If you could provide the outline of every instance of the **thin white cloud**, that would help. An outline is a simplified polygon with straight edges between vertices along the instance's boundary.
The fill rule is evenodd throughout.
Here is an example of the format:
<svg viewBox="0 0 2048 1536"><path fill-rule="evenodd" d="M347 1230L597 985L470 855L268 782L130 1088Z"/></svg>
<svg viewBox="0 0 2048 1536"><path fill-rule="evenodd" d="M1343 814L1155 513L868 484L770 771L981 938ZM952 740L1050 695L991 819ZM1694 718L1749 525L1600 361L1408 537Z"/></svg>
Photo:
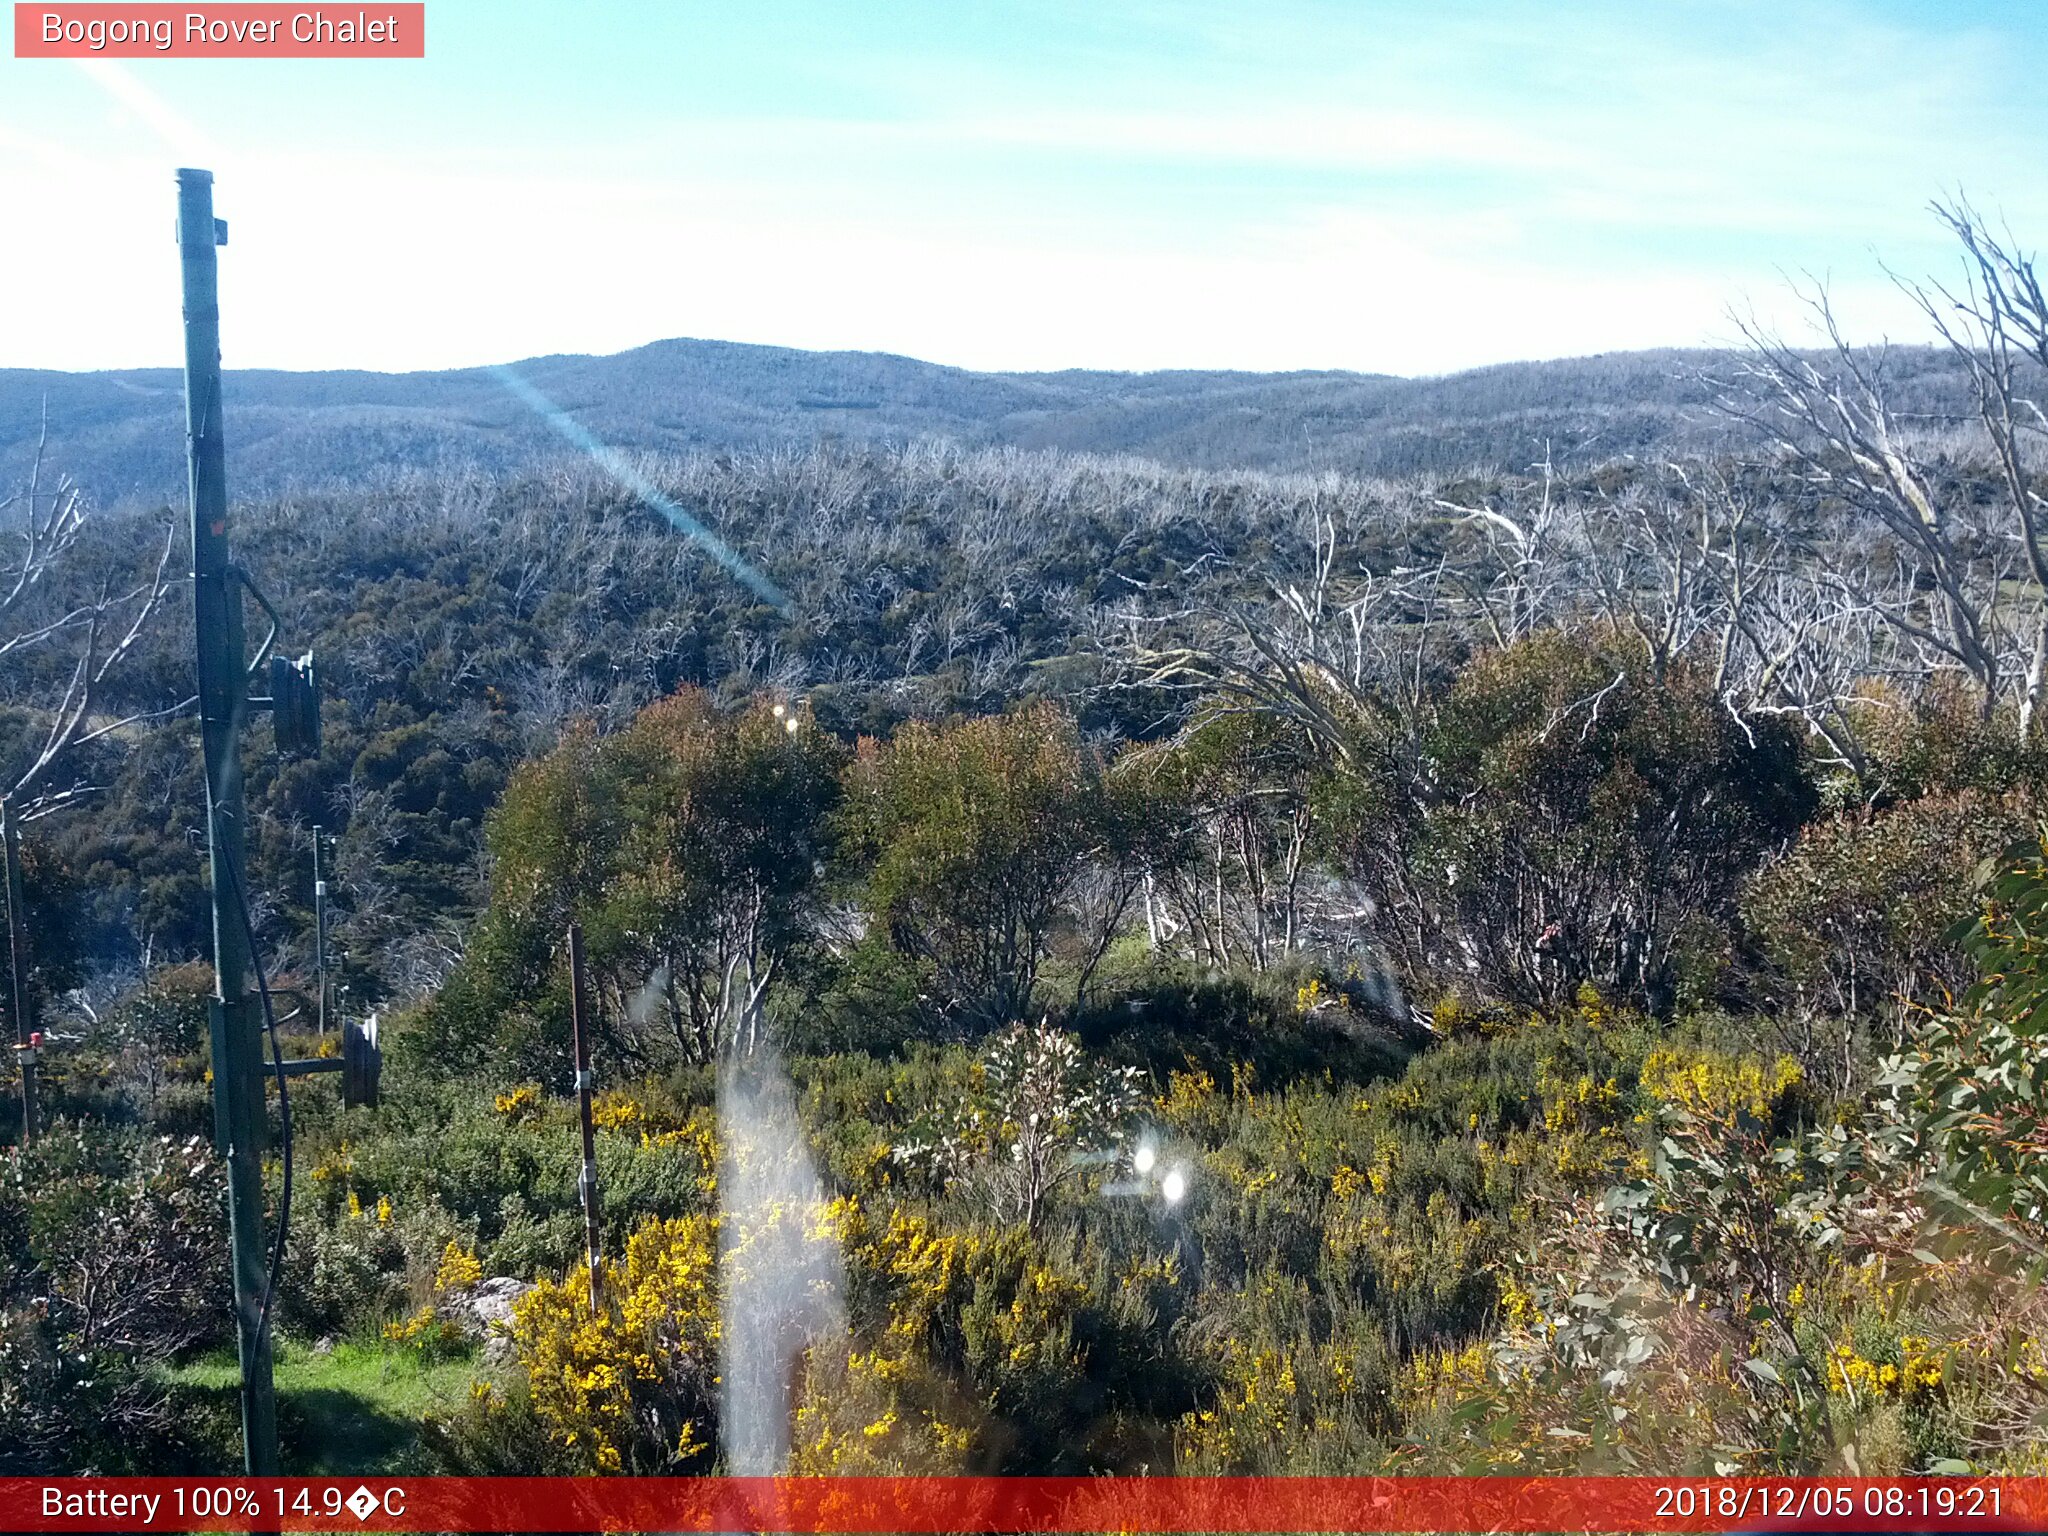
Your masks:
<svg viewBox="0 0 2048 1536"><path fill-rule="evenodd" d="M895 61L905 92L871 115L689 116L689 107L650 102L642 129L594 139L530 103L499 104L400 156L347 152L341 128L229 143L183 74L93 61L83 72L124 117L91 153L52 138L45 122L0 127L0 177L52 236L0 245L0 289L36 296L10 316L0 363L108 366L176 359L175 263L162 253L174 162L212 164L236 243L226 257L226 339L231 365L417 367L482 363L553 351L608 351L676 334L903 352L980 367L1346 367L1416 373L1508 358L1725 339L1728 304L1745 293L1791 320L1777 269L1833 269L1857 334L1915 333L1868 248L1913 271L1946 257L1923 201L1959 181L2010 215L2023 234L2048 228L2025 115L1956 83L1989 69L1983 41L1868 27L1837 7L1761 46L1738 30L1727 46L1695 50L1645 27L1581 37L1515 8L1493 13L1507 35L1416 24L1360 63L1333 32L1326 67L1295 37L1242 30L1243 80L1209 93L1134 66L1129 89L1080 78L1064 86ZM338 236L334 208L358 209L372 237ZM1266 74L1266 47L1301 64Z"/></svg>
<svg viewBox="0 0 2048 1536"><path fill-rule="evenodd" d="M1262 164L1299 168L1399 171L1446 167L1507 171L1554 170L1571 163L1571 150L1521 125L1491 122L1460 114L1330 107L1281 106L1263 111L1103 113L1021 116L999 115L938 121L917 131L935 143L980 143L1062 151L1096 157L1135 156L1208 164Z"/></svg>
<svg viewBox="0 0 2048 1536"><path fill-rule="evenodd" d="M890 350L969 366L1007 368L1219 366L1429 372L1511 358L1706 341L1725 333L1724 312L1747 284L1768 310L1778 283L1771 272L1532 261L1515 217L1483 209L1430 221L1348 211L1230 228L1227 239L1186 243L1164 229L1139 243L1120 230L1039 236L965 228L941 209L832 213L762 206L715 181L645 183L481 176L452 180L391 164L251 158L218 195L236 239L223 258L224 342L231 366L414 368L468 365L557 351L614 351L678 333L816 347ZM175 270L163 236L173 193L167 168L144 160L75 183L57 214L65 245L115 254L95 267L50 262L48 245L0 250L0 283L41 294L12 324L6 362L82 367L166 363L176 358ZM377 239L337 238L336 206L357 207ZM1885 301L1884 324L1906 319Z"/></svg>

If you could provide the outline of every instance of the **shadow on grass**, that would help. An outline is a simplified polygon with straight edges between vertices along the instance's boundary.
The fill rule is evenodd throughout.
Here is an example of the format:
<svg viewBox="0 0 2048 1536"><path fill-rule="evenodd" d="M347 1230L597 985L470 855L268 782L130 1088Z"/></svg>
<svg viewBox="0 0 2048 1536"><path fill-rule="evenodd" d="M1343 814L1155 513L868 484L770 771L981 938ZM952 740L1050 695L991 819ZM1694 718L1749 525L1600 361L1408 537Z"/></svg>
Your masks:
<svg viewBox="0 0 2048 1536"><path fill-rule="evenodd" d="M318 1476L384 1472L422 1473L432 1470L419 1434L423 1415L461 1401L474 1377L475 1362L467 1356L428 1362L366 1344L345 1342L320 1351L290 1340L280 1342L275 1367L281 1463L288 1474ZM223 1440L239 1445L238 1368L232 1355L218 1352L169 1372L170 1384L183 1399L188 1415L221 1420Z"/></svg>
<svg viewBox="0 0 2048 1536"><path fill-rule="evenodd" d="M278 1402L280 1450L283 1464L297 1474L313 1476L424 1470L416 1419L402 1417L352 1391L334 1387L280 1388Z"/></svg>

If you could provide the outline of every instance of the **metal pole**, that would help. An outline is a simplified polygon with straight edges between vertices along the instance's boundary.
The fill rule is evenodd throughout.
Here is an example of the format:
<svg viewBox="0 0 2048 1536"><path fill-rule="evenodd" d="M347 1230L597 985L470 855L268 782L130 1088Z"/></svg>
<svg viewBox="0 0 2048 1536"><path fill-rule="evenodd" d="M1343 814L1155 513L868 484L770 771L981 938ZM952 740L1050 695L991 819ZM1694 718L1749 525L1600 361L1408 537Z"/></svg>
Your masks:
<svg viewBox="0 0 2048 1536"><path fill-rule="evenodd" d="M41 1130L36 1066L32 1054L34 1030L28 982L27 921L19 852L19 832L10 801L0 798L0 860L4 860L4 891L9 954L10 1008L14 1022L22 1090L22 1145L27 1145Z"/></svg>
<svg viewBox="0 0 2048 1536"><path fill-rule="evenodd" d="M223 432L216 246L225 242L226 230L214 217L211 172L180 169L177 236L182 261L188 451L198 688L206 780L217 994L210 1007L217 1143L227 1159L234 1293L242 1382L241 1400L246 1472L273 1476L278 1470L271 1344L262 1309L267 1284L261 1156L266 1116L262 1070L260 1008L252 990L252 961L238 904L245 900L244 812L239 740L247 705L246 643L241 585L230 559Z"/></svg>
<svg viewBox="0 0 2048 1536"><path fill-rule="evenodd" d="M572 1036L581 1124L583 1161L579 1184L586 1225L586 1257L590 1304L594 1315L601 1306L600 1222L592 1107L594 1081L590 1064L589 1035L585 1014L584 963L580 925L573 923L567 929L572 988L571 997Z"/></svg>
<svg viewBox="0 0 2048 1536"><path fill-rule="evenodd" d="M322 875L321 858L322 827L316 825L312 828L315 918L316 926L316 978L317 994L316 1015L318 1036L324 1038L327 1030L328 1008L328 989L326 963L326 883Z"/></svg>

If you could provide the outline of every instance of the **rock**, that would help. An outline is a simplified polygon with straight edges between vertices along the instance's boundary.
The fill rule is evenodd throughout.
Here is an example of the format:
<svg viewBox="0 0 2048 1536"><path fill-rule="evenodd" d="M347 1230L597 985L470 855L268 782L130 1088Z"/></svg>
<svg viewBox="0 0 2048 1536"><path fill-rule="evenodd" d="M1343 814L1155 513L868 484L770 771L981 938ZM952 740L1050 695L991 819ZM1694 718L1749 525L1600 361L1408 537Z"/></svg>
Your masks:
<svg viewBox="0 0 2048 1536"><path fill-rule="evenodd" d="M508 1277L493 1277L482 1281L465 1292L446 1297L442 1311L469 1336L482 1341L484 1357L493 1364L501 1364L512 1359L509 1325L517 1302L533 1288L531 1283Z"/></svg>
<svg viewBox="0 0 2048 1536"><path fill-rule="evenodd" d="M509 1323L516 1303L534 1288L531 1283L508 1277L495 1277L481 1282L472 1290L472 1308L482 1324Z"/></svg>

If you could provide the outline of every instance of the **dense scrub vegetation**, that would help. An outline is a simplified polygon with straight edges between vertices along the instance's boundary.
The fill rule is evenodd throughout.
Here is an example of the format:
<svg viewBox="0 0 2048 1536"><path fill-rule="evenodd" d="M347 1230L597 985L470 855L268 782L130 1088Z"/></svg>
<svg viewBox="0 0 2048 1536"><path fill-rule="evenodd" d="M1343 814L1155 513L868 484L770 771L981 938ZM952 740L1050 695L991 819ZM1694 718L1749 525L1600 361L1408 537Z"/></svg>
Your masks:
<svg viewBox="0 0 2048 1536"><path fill-rule="evenodd" d="M1915 430L1869 358L1758 351L1733 409L1772 450L1407 481L1230 473L937 445L647 459L645 473L789 597L780 612L591 470L410 476L374 493L306 493L243 509L239 548L328 680L326 749L309 763L248 751L255 914L292 1053L319 1052L307 1005L311 827L326 829L344 1009L382 1009L392 1059L382 1108L344 1111L322 1080L293 1088L296 1183L278 1325L294 1349L379 1350L469 1383L418 1415L418 1464L477 1471L699 1471L743 1460L719 1348L779 1278L803 1281L766 1333L795 1355L781 1416L798 1470L2037 1470L2048 1382L2041 1104L2048 563L2034 546L2039 445L1998 411L2040 380L2014 329L1968 429ZM198 1218L208 1180L199 781L173 604L101 673L82 663L121 591L152 592L161 532L139 514L89 520L26 602L0 705L8 785L86 700L22 839L52 1128L0 1178L0 1467L178 1465L220 1459L231 1421L194 1375L221 1340L219 1225ZM602 1301L584 1283L564 938L583 930L597 1049Z"/></svg>
<svg viewBox="0 0 2048 1536"><path fill-rule="evenodd" d="M1564 814L1546 774L1512 775L1451 802L1537 878L1547 859L1583 872L1606 944L1544 945L1515 901L1458 912L1474 962L1414 1018L1421 974L1393 970L1385 949L1324 947L1370 882L1334 877L1356 835L1351 790L1238 713L1200 714L1180 736L1114 748L1085 740L1053 703L843 747L798 705L716 704L686 691L608 735L581 728L514 773L490 824L492 898L453 974L403 1021L387 1105L344 1114L319 1085L296 1090L300 1193L281 1325L296 1338L366 1337L424 1358L470 1352L464 1300L487 1274L540 1279L509 1319L509 1359L431 1419L427 1445L449 1467L684 1470L716 1464L720 1405L710 1383L719 1315L722 1139L714 1062L780 1039L825 1193L808 1220L842 1258L849 1345L813 1351L797 1416L796 1464L812 1469L1379 1468L1858 1465L1867 1470L1999 1461L2047 1385L2034 1302L1992 1306L2012 1261L1959 1222L1930 1256L1933 1173L1980 1157L2011 1243L2038 1231L2039 1196L2000 1182L2033 1133L1997 1118L1959 1159L1928 1144L1921 1109L2015 1011L1995 988L1938 1028L1904 1024L1888 1000L1805 1033L1752 1001L1788 976L1754 918L1823 888L1833 841L1897 821L1911 840L1924 799L1791 830L1813 799L1797 752L1764 744L1729 763L1689 750L1690 804L1765 805L1788 820L1727 879L1674 883L1634 860L1642 797L1601 792L1644 726L1624 698L1567 758L1578 814ZM159 1158L204 1128L202 970L163 970L86 1030L51 1083L66 1109L139 1126L94 1156ZM587 933L608 1088L596 1110L612 1313L593 1316L570 1260L580 1244L561 932L575 918ZM1921 952L2013 987L2016 967L1913 928L1890 950L1859 929L1865 964L1909 970ZM1548 635L1476 666L1586 667L1602 642ZM1947 847L1942 901L1974 912L1974 869ZM37 1190L78 1131L37 1144L17 1189ZM176 1251L219 1288L219 1231ZM1677 933L1667 992L1635 961ZM217 1343L220 1315L195 1313L195 1331L153 1349ZM1129 1097L1088 1099L1112 1068L1135 1073ZM1045 1012L1061 1026L1004 1034L998 1020ZM1026 1147L1030 1103L1063 1129ZM1984 1113L2039 1115L2024 1092ZM1873 1106L1854 1099L1874 1073L1891 1086ZM110 1381L148 1367L114 1352Z"/></svg>

